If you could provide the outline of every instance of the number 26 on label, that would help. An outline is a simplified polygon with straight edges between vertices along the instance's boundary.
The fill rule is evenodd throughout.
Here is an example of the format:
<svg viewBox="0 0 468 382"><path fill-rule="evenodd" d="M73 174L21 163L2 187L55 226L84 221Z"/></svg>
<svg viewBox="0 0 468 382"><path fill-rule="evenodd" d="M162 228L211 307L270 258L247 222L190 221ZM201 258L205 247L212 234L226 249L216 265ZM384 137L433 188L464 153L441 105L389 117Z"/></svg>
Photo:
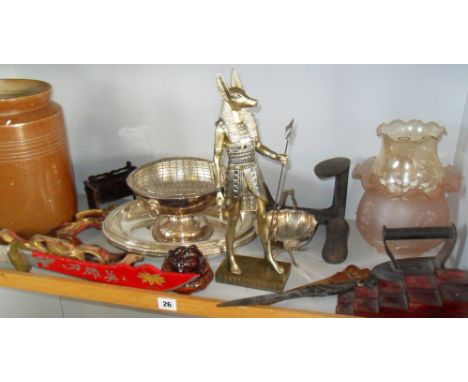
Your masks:
<svg viewBox="0 0 468 382"><path fill-rule="evenodd" d="M177 304L176 299L160 297L157 298L158 305L158 309L162 310L173 311L177 311Z"/></svg>

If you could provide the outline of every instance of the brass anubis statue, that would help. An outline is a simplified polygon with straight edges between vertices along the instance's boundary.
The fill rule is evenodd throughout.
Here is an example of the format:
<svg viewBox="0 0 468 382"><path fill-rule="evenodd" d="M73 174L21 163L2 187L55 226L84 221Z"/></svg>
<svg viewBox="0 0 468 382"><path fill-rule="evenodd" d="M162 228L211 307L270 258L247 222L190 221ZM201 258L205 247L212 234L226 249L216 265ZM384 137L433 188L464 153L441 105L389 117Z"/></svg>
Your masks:
<svg viewBox="0 0 468 382"><path fill-rule="evenodd" d="M246 212L255 212L257 219L257 231L261 240L266 259L277 273L282 274L285 270L273 259L269 237L269 227L266 216L266 205L268 201L263 183L262 175L255 159L255 151L286 166L288 158L286 154L278 154L262 144L259 138L254 117L248 109L256 106L258 101L247 95L236 71L232 69L231 86L227 86L222 76L217 74L217 81L218 89L223 100L220 117L216 123L214 158L214 170L217 189L217 203L219 208L227 211L227 224L225 238L230 271L235 274L241 274L241 270L236 262L234 251L235 228L241 213ZM221 186L220 161L224 150L226 150L228 161L224 195Z"/></svg>

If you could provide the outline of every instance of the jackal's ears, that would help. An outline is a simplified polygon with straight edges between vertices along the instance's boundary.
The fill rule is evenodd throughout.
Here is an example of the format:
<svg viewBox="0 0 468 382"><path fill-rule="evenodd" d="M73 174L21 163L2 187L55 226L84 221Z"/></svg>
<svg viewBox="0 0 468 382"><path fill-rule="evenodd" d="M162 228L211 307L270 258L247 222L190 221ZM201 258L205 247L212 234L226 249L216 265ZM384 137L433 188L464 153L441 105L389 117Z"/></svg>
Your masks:
<svg viewBox="0 0 468 382"><path fill-rule="evenodd" d="M243 85L237 72L233 67L231 74L231 87L236 87L244 90Z"/></svg>
<svg viewBox="0 0 468 382"><path fill-rule="evenodd" d="M230 93L229 89L224 80L221 74L216 74L218 90L222 98L227 101L230 99Z"/></svg>

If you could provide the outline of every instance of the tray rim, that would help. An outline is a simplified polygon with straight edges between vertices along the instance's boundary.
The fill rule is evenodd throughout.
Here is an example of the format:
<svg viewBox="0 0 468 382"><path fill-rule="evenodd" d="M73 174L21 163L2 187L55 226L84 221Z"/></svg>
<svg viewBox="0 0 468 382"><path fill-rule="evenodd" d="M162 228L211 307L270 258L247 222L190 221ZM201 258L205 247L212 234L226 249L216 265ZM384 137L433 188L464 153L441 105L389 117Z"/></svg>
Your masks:
<svg viewBox="0 0 468 382"><path fill-rule="evenodd" d="M138 244L123 244L124 238L119 239L117 236L122 236L109 229L110 220L116 215L135 204L141 201L136 199L118 206L108 214L102 225L102 232L106 240L112 245L126 251L141 254L146 256L159 257L166 256L168 252L178 246L195 244L207 256L214 256L226 253L225 244L225 239L206 240L197 242L177 243L159 243L155 241L151 248L147 248L146 244L143 248L138 246ZM234 249L247 244L256 238L255 220L253 216L248 215L251 221L243 234L237 237L234 243ZM145 218L143 217L134 224L141 223ZM146 220L152 219L148 212Z"/></svg>

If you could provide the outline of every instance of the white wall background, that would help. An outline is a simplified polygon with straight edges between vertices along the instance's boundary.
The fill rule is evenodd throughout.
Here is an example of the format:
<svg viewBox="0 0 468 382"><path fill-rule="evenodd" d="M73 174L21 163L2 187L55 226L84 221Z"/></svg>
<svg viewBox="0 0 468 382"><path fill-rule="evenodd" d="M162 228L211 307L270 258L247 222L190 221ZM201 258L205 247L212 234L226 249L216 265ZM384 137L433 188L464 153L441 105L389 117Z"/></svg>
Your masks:
<svg viewBox="0 0 468 382"><path fill-rule="evenodd" d="M54 89L53 97L64 109L78 192L83 192L82 181L89 175L120 167L128 159L138 165L161 157L176 155L212 156L214 124L218 117L221 103L215 84L215 73L219 72L229 79L231 67L236 67L249 94L261 102L256 114L261 136L265 144L278 151L284 150L283 134L285 125L294 117L297 129L290 153L291 162L287 177L287 186L296 188L299 204L316 207L327 206L330 202L333 183L318 180L313 173L313 166L320 161L335 156L350 157L353 165L379 152L380 142L375 133L377 125L397 118L433 120L447 127L448 135L442 139L438 150L443 164L453 163L468 87L468 66L434 65L136 65L0 65L0 77L29 77L50 82ZM360 182L350 179L347 216L353 219L362 191ZM261 164L267 183L274 192L279 174L279 166L268 160L261 159Z"/></svg>
<svg viewBox="0 0 468 382"><path fill-rule="evenodd" d="M464 176L465 180L462 184L460 191L449 196L449 201L451 209L452 221L457 224L458 238L457 246L455 248L452 255L453 263L463 269L468 269L468 249L466 244L467 238L467 221L466 212L468 208L467 189L466 179L468 178L468 157L467 153L468 141L468 98L467 100L462 123L460 129L455 156L454 164L460 173Z"/></svg>

